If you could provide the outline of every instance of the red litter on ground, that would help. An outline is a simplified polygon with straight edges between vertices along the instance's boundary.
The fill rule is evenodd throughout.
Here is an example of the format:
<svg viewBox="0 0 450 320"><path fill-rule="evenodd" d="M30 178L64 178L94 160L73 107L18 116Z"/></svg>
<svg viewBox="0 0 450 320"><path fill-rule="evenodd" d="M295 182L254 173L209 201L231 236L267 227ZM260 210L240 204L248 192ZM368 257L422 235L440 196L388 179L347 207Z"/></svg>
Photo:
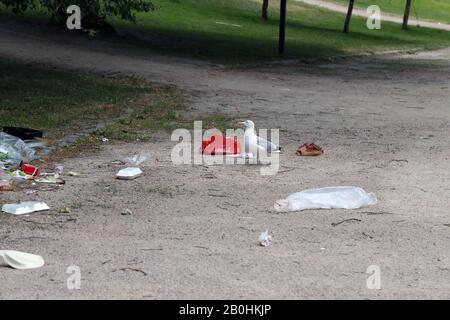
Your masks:
<svg viewBox="0 0 450 320"><path fill-rule="evenodd" d="M39 174L39 170L38 168L34 166L29 164L25 164L22 162L21 161L20 168L25 174L33 176L38 176Z"/></svg>
<svg viewBox="0 0 450 320"><path fill-rule="evenodd" d="M221 133L217 133L211 136L209 140L203 141L201 149L203 154L217 155L236 154L240 154L240 145L239 140L235 137L229 137L223 136Z"/></svg>

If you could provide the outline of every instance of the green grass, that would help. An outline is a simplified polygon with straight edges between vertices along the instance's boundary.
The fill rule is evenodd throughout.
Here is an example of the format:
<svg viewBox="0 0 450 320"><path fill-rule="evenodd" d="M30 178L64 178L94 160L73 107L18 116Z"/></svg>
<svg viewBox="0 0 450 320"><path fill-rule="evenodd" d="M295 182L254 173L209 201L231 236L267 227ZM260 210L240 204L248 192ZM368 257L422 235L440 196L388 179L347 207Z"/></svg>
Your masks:
<svg viewBox="0 0 450 320"><path fill-rule="evenodd" d="M411 17L415 17L421 19L441 22L450 23L450 0L412 0ZM371 5L379 5L382 12L391 13L403 16L406 2L406 0L356 0L356 6L362 8L366 8ZM328 0L331 2L336 2L347 5L349 0Z"/></svg>
<svg viewBox="0 0 450 320"><path fill-rule="evenodd" d="M150 133L160 130L173 130L180 127L192 128L194 120L202 120L205 128L227 129L232 124L233 118L222 116L206 116L193 119L183 116L184 109L182 92L174 87L152 85L140 79L112 79L60 70L42 66L36 66L0 59L0 125L27 127L44 130L44 136L51 141L95 127L99 123L109 123L105 127L79 140L74 147L98 143L104 136L111 140L132 141L149 139Z"/></svg>
<svg viewBox="0 0 450 320"><path fill-rule="evenodd" d="M96 131L94 135L100 138L103 136L112 139L126 141L144 141L149 139L148 132L160 130L172 131L179 128L193 129L194 120L203 122L202 126L206 129L215 128L224 132L229 128L233 128L237 120L233 117L221 115L205 116L194 118L184 116L182 112L184 108L182 103L183 99L181 92L172 88L158 100L145 105L141 108L137 108L128 116L116 121L104 129Z"/></svg>
<svg viewBox="0 0 450 320"><path fill-rule="evenodd" d="M103 129L96 131L94 136L103 137L108 137L109 139L127 141L134 141L138 140L143 141L148 139L148 131L166 130L170 131L179 127L185 121L189 121L181 115L183 108L183 98L181 92L174 88L165 88L164 92L160 93L158 99L152 99L149 101L144 101L140 106L136 106L130 114L115 121L111 124Z"/></svg>
<svg viewBox="0 0 450 320"><path fill-rule="evenodd" d="M151 91L143 84L133 80L115 80L53 69L44 67L34 66L4 60L0 60L0 125L29 127L44 130L48 138L59 138L68 132L73 133L83 129L87 125L123 114L122 107L135 99Z"/></svg>
<svg viewBox="0 0 450 320"><path fill-rule="evenodd" d="M136 24L115 18L110 20L114 26L133 31L139 30L147 39L147 41L133 41L151 52L148 54L157 53L184 56L226 64L242 64L277 60L279 1L271 1L270 17L269 21L264 21L260 18L261 0L153 0L157 7L156 11L138 14ZM397 50L434 49L450 45L450 33L445 31L413 27L408 31L402 31L400 25L386 22L381 30L367 30L365 18L353 17L350 34L342 34L344 18L342 14L311 6L292 0L288 0L287 43L287 50L284 59L293 59L328 58L352 53ZM31 12L27 15L35 19L46 15L42 13Z"/></svg>
<svg viewBox="0 0 450 320"><path fill-rule="evenodd" d="M138 29L154 37L152 49L164 53L174 53L231 64L254 62L277 59L278 29L278 1L271 1L270 21L263 21L260 17L260 1L236 0L154 0L158 7L155 12L138 14L137 26L114 18L113 24L130 29ZM408 31L402 31L398 24L384 23L382 30L367 30L365 19L353 17L350 34L342 34L344 18L342 14L303 4L292 0L288 2L287 43L286 59L325 58L349 53L399 49L430 49L450 44L450 32L420 28L412 28Z"/></svg>

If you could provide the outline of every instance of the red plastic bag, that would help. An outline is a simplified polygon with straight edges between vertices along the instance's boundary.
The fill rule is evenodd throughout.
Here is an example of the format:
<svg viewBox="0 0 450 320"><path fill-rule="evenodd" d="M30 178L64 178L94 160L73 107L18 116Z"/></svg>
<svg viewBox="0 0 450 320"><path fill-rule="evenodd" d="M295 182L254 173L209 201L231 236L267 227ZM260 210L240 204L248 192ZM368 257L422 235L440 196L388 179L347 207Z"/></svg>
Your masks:
<svg viewBox="0 0 450 320"><path fill-rule="evenodd" d="M224 136L220 133L216 133L216 134L210 137L210 139L202 142L202 153L205 154L217 155L234 154L240 154L240 145L239 140L235 137L228 137Z"/></svg>
<svg viewBox="0 0 450 320"><path fill-rule="evenodd" d="M29 164L24 164L22 161L20 164L20 168L25 174L33 176L38 176L39 174L39 170L38 168L34 166Z"/></svg>

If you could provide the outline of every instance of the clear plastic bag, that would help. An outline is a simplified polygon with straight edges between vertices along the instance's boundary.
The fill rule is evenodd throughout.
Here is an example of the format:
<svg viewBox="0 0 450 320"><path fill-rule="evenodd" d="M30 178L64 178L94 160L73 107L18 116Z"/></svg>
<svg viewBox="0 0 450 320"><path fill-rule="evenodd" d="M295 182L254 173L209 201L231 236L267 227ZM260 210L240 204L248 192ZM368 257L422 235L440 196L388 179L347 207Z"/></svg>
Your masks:
<svg viewBox="0 0 450 320"><path fill-rule="evenodd" d="M258 241L259 240L260 245L266 247L271 245L272 243L272 237L269 232L268 230L265 231L260 234Z"/></svg>
<svg viewBox="0 0 450 320"><path fill-rule="evenodd" d="M365 206L374 205L378 202L375 194L366 192L362 188L356 187L339 186L337 187L328 187L316 189L310 189L289 195L286 199L276 201L274 207L275 211L280 212L299 211L309 209L332 209L336 208L347 209L355 209Z"/></svg>
<svg viewBox="0 0 450 320"><path fill-rule="evenodd" d="M150 155L148 154L138 154L125 158L125 162L131 165L136 167L138 166L149 159Z"/></svg>
<svg viewBox="0 0 450 320"><path fill-rule="evenodd" d="M33 148L38 147L42 147L42 143L37 143L33 142L33 144L29 145L24 141L16 137L0 131L0 152L6 156L1 158L0 163L9 164L13 164L15 165L21 162L21 161L28 162L38 158L36 150Z"/></svg>

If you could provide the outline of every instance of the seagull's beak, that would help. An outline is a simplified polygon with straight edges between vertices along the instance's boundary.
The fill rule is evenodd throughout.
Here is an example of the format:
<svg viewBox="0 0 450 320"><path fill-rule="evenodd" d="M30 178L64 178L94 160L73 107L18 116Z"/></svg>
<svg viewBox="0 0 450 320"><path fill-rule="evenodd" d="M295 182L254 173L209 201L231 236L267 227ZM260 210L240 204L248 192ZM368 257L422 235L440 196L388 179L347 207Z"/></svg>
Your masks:
<svg viewBox="0 0 450 320"><path fill-rule="evenodd" d="M239 124L245 125L245 122L239 122Z"/></svg>

